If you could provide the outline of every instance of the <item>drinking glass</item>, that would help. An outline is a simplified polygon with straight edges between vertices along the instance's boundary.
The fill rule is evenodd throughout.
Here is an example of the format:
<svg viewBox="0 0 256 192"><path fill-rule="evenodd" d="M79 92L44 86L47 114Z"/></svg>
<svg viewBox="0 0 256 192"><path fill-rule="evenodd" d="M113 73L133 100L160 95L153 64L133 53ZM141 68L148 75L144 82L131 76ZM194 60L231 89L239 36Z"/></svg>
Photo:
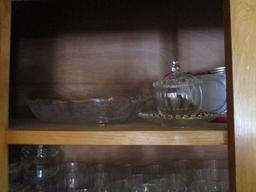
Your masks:
<svg viewBox="0 0 256 192"><path fill-rule="evenodd" d="M29 192L31 189L31 183L25 183L23 179L23 176L25 168L24 165L25 165L23 161L18 161L20 162L17 162L9 164L9 192Z"/></svg>
<svg viewBox="0 0 256 192"><path fill-rule="evenodd" d="M23 166L22 162L15 162L17 163L13 163L9 164L9 181L11 184L14 183L21 183L22 181L21 182L23 168L22 164Z"/></svg>
<svg viewBox="0 0 256 192"><path fill-rule="evenodd" d="M129 186L132 192L137 192L139 191L142 184L145 183L145 175L143 174L134 174L132 175L127 178Z"/></svg>
<svg viewBox="0 0 256 192"><path fill-rule="evenodd" d="M63 152L59 146L54 146L38 145L34 146L30 145L29 146L25 146L21 148L22 155L22 159L25 160L29 159L30 163L43 164L52 164L56 163L56 164L60 163L63 157Z"/></svg>
<svg viewBox="0 0 256 192"><path fill-rule="evenodd" d="M209 160L205 160L203 161L203 165L204 167L202 168L215 169L227 169L228 165L228 164L227 160L223 159L215 160L216 159L213 159Z"/></svg>
<svg viewBox="0 0 256 192"><path fill-rule="evenodd" d="M78 189L85 189L89 187L90 173L90 169L87 165L87 164L80 162L76 162L70 161L72 162L65 162L62 166L63 175L64 183L64 187L65 191L70 192L76 191Z"/></svg>
<svg viewBox="0 0 256 192"><path fill-rule="evenodd" d="M124 164L120 166L119 167L120 179L124 179L132 175L132 168L133 168L131 164Z"/></svg>
<svg viewBox="0 0 256 192"><path fill-rule="evenodd" d="M223 183L222 182L214 181L207 181L207 185L208 189L209 192L224 192Z"/></svg>
<svg viewBox="0 0 256 192"><path fill-rule="evenodd" d="M90 192L90 190L88 189L77 189L79 190L75 190L75 192Z"/></svg>
<svg viewBox="0 0 256 192"><path fill-rule="evenodd" d="M55 163L51 164L50 162L46 163L43 163L43 160L38 161L28 158L30 159L23 160L26 168L26 170L24 170L23 178L23 182L26 183L30 183L31 185L31 191L44 192L56 192L60 190L61 189L60 174L60 168L59 164Z"/></svg>
<svg viewBox="0 0 256 192"><path fill-rule="evenodd" d="M208 189L206 180L199 180L192 182L192 183L190 187L190 192L209 192Z"/></svg>
<svg viewBox="0 0 256 192"><path fill-rule="evenodd" d="M225 176L228 176L226 175L222 175L224 174L224 170L220 169L205 169L206 175L206 179L212 181L219 181L223 180Z"/></svg>
<svg viewBox="0 0 256 192"><path fill-rule="evenodd" d="M190 160L178 160L173 162L176 169L176 172L182 173L186 173L187 171L192 169L192 161Z"/></svg>
<svg viewBox="0 0 256 192"><path fill-rule="evenodd" d="M151 183L155 185L156 185L157 189L161 192L186 192L187 190L186 185L184 183L180 182L173 182L169 177L165 177L165 178L156 179L149 182Z"/></svg>
<svg viewBox="0 0 256 192"><path fill-rule="evenodd" d="M176 176L173 178L175 179L178 175L180 179L181 177L182 179L186 185L190 185L192 181L192 169L193 171L192 166L193 168L192 163L194 161L188 160L178 160L174 162L175 169L174 173L176 173L172 176ZM182 177L181 176L182 174Z"/></svg>
<svg viewBox="0 0 256 192"><path fill-rule="evenodd" d="M158 187L154 184L148 183L142 185L141 186L138 191L139 192L161 192Z"/></svg>
<svg viewBox="0 0 256 192"><path fill-rule="evenodd" d="M215 181L199 180L198 181L194 181L191 185L190 188L190 192L228 192L229 190L226 184L222 182Z"/></svg>
<svg viewBox="0 0 256 192"><path fill-rule="evenodd" d="M90 187L91 186L93 191L96 192L103 192L105 187L110 183L110 181L109 174L106 172L96 172L98 173L93 173L92 176L90 183Z"/></svg>
<svg viewBox="0 0 256 192"><path fill-rule="evenodd" d="M130 192L130 187L129 189L128 181L126 180L120 180L116 181L110 184L106 187L104 192Z"/></svg>
<svg viewBox="0 0 256 192"><path fill-rule="evenodd" d="M144 171L147 176L148 179L150 180L156 178L160 178L161 174L161 165L159 164L152 164L150 165L149 165L145 167L145 171Z"/></svg>

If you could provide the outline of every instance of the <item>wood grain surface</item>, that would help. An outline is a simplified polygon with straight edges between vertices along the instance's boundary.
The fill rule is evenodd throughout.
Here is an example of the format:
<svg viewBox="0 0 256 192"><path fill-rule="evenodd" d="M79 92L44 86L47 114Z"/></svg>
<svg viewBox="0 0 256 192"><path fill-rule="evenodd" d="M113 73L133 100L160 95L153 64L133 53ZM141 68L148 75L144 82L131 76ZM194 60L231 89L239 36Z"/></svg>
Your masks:
<svg viewBox="0 0 256 192"><path fill-rule="evenodd" d="M8 128L8 116L9 112L8 108L9 94L9 70L10 48L10 38L11 16L11 4L10 0L0 0L0 187L1 191L6 192L8 191L8 147L6 141L5 134Z"/></svg>
<svg viewBox="0 0 256 192"><path fill-rule="evenodd" d="M204 131L206 130L196 131L193 130L189 131L134 131L118 131L113 131L8 131L6 135L6 139L8 144L40 144L63 145L156 145L189 146L206 146L227 145L227 132L222 130L216 131Z"/></svg>
<svg viewBox="0 0 256 192"><path fill-rule="evenodd" d="M191 126L186 128L172 127L161 127L160 125L156 124L141 122L116 125L110 125L103 128L91 125L50 124L32 120L24 120L20 121L17 121L11 124L12 130L7 131L6 139L8 144L46 144L69 145L144 145L169 145L173 146L177 145L184 146L210 146L227 145L227 130L225 129L226 125L210 123Z"/></svg>
<svg viewBox="0 0 256 192"><path fill-rule="evenodd" d="M232 48L233 70L233 82L234 116L234 134L236 173L236 192L252 192L256 191L256 185L255 181L256 173L256 131L255 127L256 107L256 78L255 74L256 70L256 53L255 55L256 47L256 2L253 0L230 0L231 6L231 26Z"/></svg>

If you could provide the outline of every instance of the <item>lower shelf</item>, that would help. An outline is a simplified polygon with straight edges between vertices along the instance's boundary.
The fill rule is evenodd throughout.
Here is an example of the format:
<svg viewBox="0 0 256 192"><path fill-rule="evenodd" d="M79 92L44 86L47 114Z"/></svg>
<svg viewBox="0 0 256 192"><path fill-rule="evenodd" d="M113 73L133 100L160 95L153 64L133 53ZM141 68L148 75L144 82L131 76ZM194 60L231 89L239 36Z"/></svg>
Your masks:
<svg viewBox="0 0 256 192"><path fill-rule="evenodd" d="M113 125L103 128L80 125L72 125L50 124L39 122L35 120L24 120L20 121L12 121L10 124L11 128L6 133L6 142L9 144L41 144L64 145L147 145L192 146L205 146L226 145L228 141L226 126L225 124L213 124L211 123L199 125L187 128L163 127L153 124L142 122L133 123L118 125Z"/></svg>

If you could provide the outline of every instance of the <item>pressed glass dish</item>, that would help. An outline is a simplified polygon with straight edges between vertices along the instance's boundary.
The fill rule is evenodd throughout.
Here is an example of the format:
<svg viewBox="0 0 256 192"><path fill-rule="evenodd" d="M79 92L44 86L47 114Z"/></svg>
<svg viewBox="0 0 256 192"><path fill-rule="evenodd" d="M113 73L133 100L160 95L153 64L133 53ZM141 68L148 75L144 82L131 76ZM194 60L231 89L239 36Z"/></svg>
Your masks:
<svg viewBox="0 0 256 192"><path fill-rule="evenodd" d="M93 123L102 126L106 124L113 123L123 123L134 118L142 108L146 101L146 97L110 97L108 98L94 98L82 100L75 101L47 100L42 99L32 100L29 101L29 107L33 113L39 120L52 123Z"/></svg>

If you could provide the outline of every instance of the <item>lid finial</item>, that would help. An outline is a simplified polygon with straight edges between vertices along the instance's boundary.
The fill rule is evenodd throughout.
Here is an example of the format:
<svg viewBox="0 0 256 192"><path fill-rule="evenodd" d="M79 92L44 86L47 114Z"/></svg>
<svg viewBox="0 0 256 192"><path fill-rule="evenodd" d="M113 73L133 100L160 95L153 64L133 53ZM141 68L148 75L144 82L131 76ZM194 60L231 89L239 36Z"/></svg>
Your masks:
<svg viewBox="0 0 256 192"><path fill-rule="evenodd" d="M169 63L170 69L171 74L175 74L176 75L180 73L180 68L179 61L175 59L170 59Z"/></svg>

